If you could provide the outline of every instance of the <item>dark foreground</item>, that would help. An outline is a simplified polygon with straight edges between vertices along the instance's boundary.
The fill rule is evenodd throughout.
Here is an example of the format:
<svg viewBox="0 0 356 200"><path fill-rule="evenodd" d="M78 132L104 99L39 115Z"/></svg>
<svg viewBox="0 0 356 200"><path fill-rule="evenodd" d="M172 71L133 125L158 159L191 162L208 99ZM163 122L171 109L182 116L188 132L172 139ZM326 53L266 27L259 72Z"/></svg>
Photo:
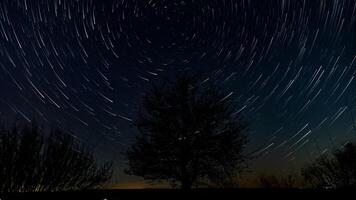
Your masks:
<svg viewBox="0 0 356 200"><path fill-rule="evenodd" d="M353 199L356 195L356 190L322 190L300 189L198 189L189 191L166 189L129 190L94 190L71 192L36 193L14 193L0 194L0 200L17 199L81 199L105 200L130 199L181 199L185 200L194 199L198 200L203 199L214 199L218 200L223 199L280 199L298 199L302 200L313 199Z"/></svg>

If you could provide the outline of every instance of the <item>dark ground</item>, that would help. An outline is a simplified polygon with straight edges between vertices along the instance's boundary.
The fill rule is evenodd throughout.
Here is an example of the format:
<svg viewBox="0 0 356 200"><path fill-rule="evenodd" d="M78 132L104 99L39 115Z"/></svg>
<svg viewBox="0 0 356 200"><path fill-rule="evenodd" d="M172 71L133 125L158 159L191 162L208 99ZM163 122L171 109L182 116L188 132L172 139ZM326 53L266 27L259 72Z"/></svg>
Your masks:
<svg viewBox="0 0 356 200"><path fill-rule="evenodd" d="M186 200L191 199L233 199L287 199L285 200L294 199L304 200L311 199L335 199L339 200L348 198L351 199L355 196L356 190L320 190L298 189L200 189L188 191L167 189L148 189L144 190L94 190L74 192L64 192L42 193L20 193L0 194L0 200L17 199L89 199L98 200L131 199L182 199Z"/></svg>

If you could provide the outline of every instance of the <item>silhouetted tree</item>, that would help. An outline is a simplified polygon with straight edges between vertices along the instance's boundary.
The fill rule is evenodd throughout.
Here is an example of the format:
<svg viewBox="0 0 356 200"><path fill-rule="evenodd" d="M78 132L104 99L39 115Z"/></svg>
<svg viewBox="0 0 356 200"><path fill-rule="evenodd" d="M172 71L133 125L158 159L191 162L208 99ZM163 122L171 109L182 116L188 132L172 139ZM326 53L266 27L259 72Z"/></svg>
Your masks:
<svg viewBox="0 0 356 200"><path fill-rule="evenodd" d="M143 106L135 123L140 133L137 137L136 141L127 152L129 168L126 172L130 174L140 176L149 181L158 181L165 180L174 185L179 182L182 188L189 189L200 181L219 182L232 174L237 175L245 166L246 157L242 153L247 141L246 136L243 132L246 126L242 124L233 105L231 98L214 85L205 83L199 83L197 79L185 75L180 77L174 82L161 82L161 84L154 84L150 90L144 95Z"/></svg>
<svg viewBox="0 0 356 200"><path fill-rule="evenodd" d="M58 129L52 131L47 138L35 123L30 124L22 126L16 125L9 129L4 126L0 129L0 192L22 192L45 191L57 191L87 189L97 187L109 180L112 173L112 164L108 162L99 167L90 151L83 145L75 143L72 136Z"/></svg>
<svg viewBox="0 0 356 200"><path fill-rule="evenodd" d="M259 178L259 183L260 187L265 188L297 188L298 186L298 182L297 184L298 179L299 178L295 175L290 174L286 176L281 175L277 177L278 176L272 175L261 175Z"/></svg>
<svg viewBox="0 0 356 200"><path fill-rule="evenodd" d="M316 187L327 188L325 187L333 188L337 188L356 187L356 145L352 143L348 143L340 150L335 151L332 156L328 156L324 155L320 157L313 163L308 166L302 170L302 174L307 182L309 182L312 186Z"/></svg>
<svg viewBox="0 0 356 200"><path fill-rule="evenodd" d="M268 175L262 175L259 177L260 185L263 188L274 188L279 187L279 182L276 176L272 175L266 176Z"/></svg>

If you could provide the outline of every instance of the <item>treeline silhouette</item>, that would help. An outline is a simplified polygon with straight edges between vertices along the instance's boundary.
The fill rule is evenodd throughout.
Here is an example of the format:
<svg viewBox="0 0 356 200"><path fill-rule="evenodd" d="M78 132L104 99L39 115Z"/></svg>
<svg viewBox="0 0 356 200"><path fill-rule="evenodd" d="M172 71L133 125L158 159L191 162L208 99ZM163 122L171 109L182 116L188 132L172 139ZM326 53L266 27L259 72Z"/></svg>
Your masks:
<svg viewBox="0 0 356 200"><path fill-rule="evenodd" d="M210 82L185 74L181 74L173 81L167 80L153 83L142 98L141 105L134 123L139 133L133 143L124 153L127 160L126 174L142 177L146 182L153 183L167 182L174 188L189 189L203 187L226 188L235 188L240 187L240 176L249 165L252 158L244 151L248 142L247 134L248 125L241 116L235 105L235 100L230 93ZM93 152L64 131L59 129L52 130L48 133L44 133L35 122L23 125L15 124L11 127L3 125L0 129L0 192L33 192L78 190L98 188L106 183L111 178L113 171L111 161L100 165L93 156ZM348 142L343 148L336 151L331 155L322 155L313 162L307 165L297 174L284 176L262 175L258 178L259 186L265 188L301 188L305 187L320 188L354 188L356 184L356 145Z"/></svg>
<svg viewBox="0 0 356 200"><path fill-rule="evenodd" d="M0 129L0 192L36 192L77 190L95 188L101 185L110 179L112 172L112 163L108 162L100 166L96 162L91 151L82 144L75 143L72 136L59 129L52 130L46 138L45 134L36 123L28 124L14 124L10 129L3 125Z"/></svg>

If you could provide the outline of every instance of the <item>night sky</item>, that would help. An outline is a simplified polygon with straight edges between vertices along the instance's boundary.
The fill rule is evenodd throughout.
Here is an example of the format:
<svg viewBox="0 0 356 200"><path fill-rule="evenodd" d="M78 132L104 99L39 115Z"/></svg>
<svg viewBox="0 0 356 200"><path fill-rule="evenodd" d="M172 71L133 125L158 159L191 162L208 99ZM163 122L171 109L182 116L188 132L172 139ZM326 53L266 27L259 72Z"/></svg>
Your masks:
<svg viewBox="0 0 356 200"><path fill-rule="evenodd" d="M202 75L202 80L214 82L227 90L227 98L235 98L239 113L249 122L249 145L246 151L262 155L251 167L261 170L289 171L298 169L303 163L311 161L320 155L329 152L343 144L356 138L356 131L353 127L352 114L356 114L356 0L350 0L139 0L0 0L0 113L3 118L29 121L34 118L48 126L58 126L71 132L76 138L94 149L100 159L114 160L117 171L114 180L119 182L132 181L122 173L125 162L120 153L131 144L137 132L132 124L141 96L150 84L161 77L170 77L179 72L186 71Z"/></svg>

